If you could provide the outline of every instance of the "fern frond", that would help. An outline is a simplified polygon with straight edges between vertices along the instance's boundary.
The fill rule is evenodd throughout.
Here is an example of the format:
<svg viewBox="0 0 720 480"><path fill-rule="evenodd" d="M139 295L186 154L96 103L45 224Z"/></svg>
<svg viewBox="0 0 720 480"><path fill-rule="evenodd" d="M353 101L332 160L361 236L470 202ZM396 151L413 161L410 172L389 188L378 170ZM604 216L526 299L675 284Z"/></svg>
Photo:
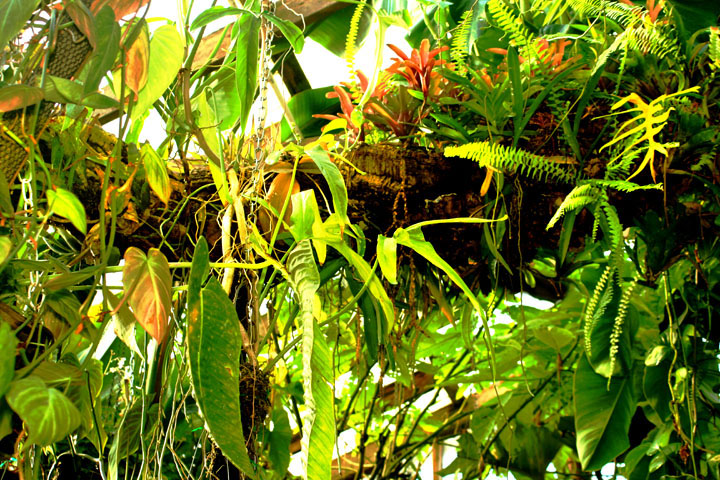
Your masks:
<svg viewBox="0 0 720 480"><path fill-rule="evenodd" d="M357 4L351 19L345 45L345 53L344 58L348 67L351 76L355 74L355 55L357 50L357 46L356 44L363 12L365 5L365 1Z"/></svg>
<svg viewBox="0 0 720 480"><path fill-rule="evenodd" d="M641 20L645 9L639 6L630 6L623 3L613 2L606 0L567 0L567 3L579 14L585 17L605 17L614 20L621 26L626 28L638 24Z"/></svg>
<svg viewBox="0 0 720 480"><path fill-rule="evenodd" d="M607 180L594 179L587 182L595 186L611 188L618 191L628 193L640 190L650 190L654 189L658 190L662 190L663 186L661 183L650 184L646 185L641 185L625 180L615 180L605 179Z"/></svg>
<svg viewBox="0 0 720 480"><path fill-rule="evenodd" d="M551 228L569 211L578 210L594 203L599 199L600 193L596 187L593 184L587 183L575 187L563 200L560 206L546 226L547 231Z"/></svg>
<svg viewBox="0 0 720 480"><path fill-rule="evenodd" d="M498 24L501 29L508 34L516 47L521 50L525 47L532 45L534 36L523 23L522 19L518 16L505 4L503 0L489 0L487 7L488 11L492 17Z"/></svg>
<svg viewBox="0 0 720 480"><path fill-rule="evenodd" d="M612 275L613 269L612 265L608 264L602 274L597 283L592 296L588 302L585 312L583 323L585 346L588 356L590 356L592 352L591 336L592 330L597 319L601 317L611 300L613 295L613 288L605 289Z"/></svg>
<svg viewBox="0 0 720 480"><path fill-rule="evenodd" d="M617 314L613 326L610 338L610 350L609 354L610 358L610 366L609 370L610 374L607 387L609 388L613 373L615 368L617 356L619 349L620 339L625 318L626 318L632 293L637 284L635 280L628 287L624 289L619 302Z"/></svg>
<svg viewBox="0 0 720 480"><path fill-rule="evenodd" d="M460 22L454 32L450 52L450 56L457 67L462 69L464 73L467 67L465 59L468 54L470 46L469 44L470 38L470 27L473 19L474 9L472 8L462 14Z"/></svg>
<svg viewBox="0 0 720 480"><path fill-rule="evenodd" d="M444 148L444 155L450 157L459 157L474 160L482 166L504 171L518 172L523 175L539 180L551 179L567 183L572 183L574 179L574 172L562 169L558 163L552 161L545 157L532 154L523 150L494 143L486 142L477 142L458 146L449 146Z"/></svg>
<svg viewBox="0 0 720 480"><path fill-rule="evenodd" d="M624 247L623 228L615 208L605 200L600 202L600 209L606 221L607 230L604 232L610 244L611 251L609 261L615 268L618 275L622 264Z"/></svg>
<svg viewBox="0 0 720 480"><path fill-rule="evenodd" d="M675 39L670 36L651 22L646 22L638 26L627 28L623 33L629 48L644 55L652 54L660 58L678 58L681 54L680 49Z"/></svg>

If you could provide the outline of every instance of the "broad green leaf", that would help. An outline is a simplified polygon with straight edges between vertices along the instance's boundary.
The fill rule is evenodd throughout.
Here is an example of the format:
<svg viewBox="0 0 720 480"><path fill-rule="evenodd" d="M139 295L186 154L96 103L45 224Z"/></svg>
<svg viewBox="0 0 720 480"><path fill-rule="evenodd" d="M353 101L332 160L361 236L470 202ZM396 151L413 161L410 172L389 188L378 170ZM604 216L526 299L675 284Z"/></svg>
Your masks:
<svg viewBox="0 0 720 480"><path fill-rule="evenodd" d="M313 233L313 225L317 223L322 223L316 198L313 190L304 190L292 195L291 199L292 205L292 210L290 226L290 230L296 242L312 237Z"/></svg>
<svg viewBox="0 0 720 480"><path fill-rule="evenodd" d="M553 326L544 326L533 330L533 336L545 344L559 352L565 347L575 341L576 335L564 328Z"/></svg>
<svg viewBox="0 0 720 480"><path fill-rule="evenodd" d="M300 299L300 306L303 329L302 350L304 397L307 411L303 420L302 455L305 469L304 478L310 480L331 478L331 467L332 455L335 439L335 425L333 403L331 361L330 351L323 334L316 322L312 313L314 297L321 282L309 240L303 240L297 244L288 256L288 270L291 276L295 290Z"/></svg>
<svg viewBox="0 0 720 480"><path fill-rule="evenodd" d="M95 22L97 30L102 33L97 40L97 47L89 62L88 74L85 80L83 93L87 94L98 89L101 82L105 75L114 65L120 46L121 31L119 26L115 20L115 14L110 6L104 6L96 15Z"/></svg>
<svg viewBox="0 0 720 480"><path fill-rule="evenodd" d="M385 334L387 327L386 323L379 317L377 308L370 295L367 291L358 299L358 304L362 312L364 338L370 364L377 362L379 349L380 345L385 343ZM357 280L351 274L346 276L346 280L353 296L357 296L365 284Z"/></svg>
<svg viewBox="0 0 720 480"><path fill-rule="evenodd" d="M48 208L52 213L68 220L72 223L74 227L84 234L87 233L87 222L85 210L83 205L73 193L68 190L59 187L54 190L47 190Z"/></svg>
<svg viewBox="0 0 720 480"><path fill-rule="evenodd" d="M353 4L344 7L323 17L306 28L306 35L310 38L324 47L337 56L341 56L345 55L346 42L348 31L348 26L357 6ZM363 9L361 21L358 30L356 46L362 41L368 33L372 18L372 9L367 7Z"/></svg>
<svg viewBox="0 0 720 480"><path fill-rule="evenodd" d="M212 88L207 88L193 99L193 106L197 108L196 124L203 132L208 145L215 155L221 158L222 152L218 137L218 123L215 114L214 109L210 106L209 101L214 98ZM214 105L218 102L214 101Z"/></svg>
<svg viewBox="0 0 720 480"><path fill-rule="evenodd" d="M65 12L69 15L75 25L81 33L85 35L93 49L97 49L97 33L93 15L84 2L77 0L71 0L65 3L64 8Z"/></svg>
<svg viewBox="0 0 720 480"><path fill-rule="evenodd" d="M250 478L257 478L246 449L241 425L241 415L238 391L240 351L242 347L239 328L239 321L235 308L217 279L211 278L205 288L200 291L200 300L189 294L189 303L187 333L187 347L192 378L192 386L197 404L201 411L209 432L226 457ZM206 270L204 257L196 265L194 261L191 270L191 288L195 290ZM196 248L196 254L201 253L206 244L201 240Z"/></svg>
<svg viewBox="0 0 720 480"><path fill-rule="evenodd" d="M45 97L42 88L24 85L11 85L0 88L0 113L22 108L36 104Z"/></svg>
<svg viewBox="0 0 720 480"><path fill-rule="evenodd" d="M124 254L125 264L123 268L123 284L128 295L128 302L141 326L160 344L164 341L168 329L172 292L171 276L168 262L165 256L157 249L151 247L147 256L142 251L135 247L129 247Z"/></svg>
<svg viewBox="0 0 720 480"><path fill-rule="evenodd" d="M74 404L60 391L53 388L48 388L42 380L35 375L11 382L6 398L9 405L16 412L26 425L28 432L27 444L36 444L42 446L48 446L62 439L80 426L80 413Z"/></svg>
<svg viewBox="0 0 720 480"><path fill-rule="evenodd" d="M12 39L18 35L31 17L40 0L0 0L0 48L4 48Z"/></svg>
<svg viewBox="0 0 720 480"><path fill-rule="evenodd" d="M670 407L672 403L672 393L668 384L668 374L671 368L672 361L670 357L655 364L645 366L643 378L643 392L648 403L662 421L666 421L670 418L671 412Z"/></svg>
<svg viewBox="0 0 720 480"><path fill-rule="evenodd" d="M124 63L125 84L136 94L148 83L150 42L149 32L147 23L143 22L143 26L134 40L125 51Z"/></svg>
<svg viewBox="0 0 720 480"><path fill-rule="evenodd" d="M203 285L209 273L210 268L209 263L209 254L207 242L204 237L200 237L194 249L188 283L188 315L200 315L200 310L201 293Z"/></svg>
<svg viewBox="0 0 720 480"><path fill-rule="evenodd" d="M79 325L81 319L80 314L81 306L77 297L66 290L62 290L55 292L51 291L46 293L45 304L60 317L72 325Z"/></svg>
<svg viewBox="0 0 720 480"><path fill-rule="evenodd" d="M327 98L326 94L333 91L333 87L324 87L316 89L306 90L291 97L288 103L288 107L298 128L305 138L315 137L321 135L321 129L327 124L327 120L313 116L317 114L329 114L334 115L341 111L340 102L338 98ZM287 119L283 118L281 132L281 139L284 141L291 139L293 134Z"/></svg>
<svg viewBox="0 0 720 480"><path fill-rule="evenodd" d="M510 79L510 83L512 88L513 104L513 114L514 132L513 145L516 145L522 132L522 124L524 104L523 91L518 52L514 46L509 46L507 54L508 74Z"/></svg>
<svg viewBox="0 0 720 480"><path fill-rule="evenodd" d="M292 47L296 54L302 51L304 44L304 36L302 31L292 22L288 20L282 19L268 12L263 12L262 15L275 25Z"/></svg>
<svg viewBox="0 0 720 480"><path fill-rule="evenodd" d="M83 85L75 81L49 75L47 75L44 87L44 94L46 100L58 103L71 103L99 109L118 107L119 103L114 99L97 92L86 93Z"/></svg>
<svg viewBox="0 0 720 480"><path fill-rule="evenodd" d="M146 85L138 94L138 98L131 115L131 120L135 120L141 117L161 96L175 80L182 65L184 54L184 41L173 25L163 25L154 31L150 44L150 50L148 68L148 76Z"/></svg>
<svg viewBox="0 0 720 480"><path fill-rule="evenodd" d="M120 303L121 299L106 289L103 289L103 294L107 300L113 311L117 310L113 320L112 327L114 335L118 338L129 348L141 358L145 359L145 354L137 344L136 331L135 327L137 322L135 317L128 306L126 302Z"/></svg>
<svg viewBox="0 0 720 480"><path fill-rule="evenodd" d="M2 322L0 325L0 398L5 395L14 375L15 367L15 359L16 349L18 341L8 323Z"/></svg>
<svg viewBox="0 0 720 480"><path fill-rule="evenodd" d="M347 190L341 173L336 164L331 161L326 151L317 146L305 151L314 162L328 183L333 201L335 212L346 223L350 223L347 216L348 198Z"/></svg>
<svg viewBox="0 0 720 480"><path fill-rule="evenodd" d="M43 361L33 370L32 374L42 380L47 386L60 388L85 384L84 372L78 366L68 363L52 361Z"/></svg>
<svg viewBox="0 0 720 480"><path fill-rule="evenodd" d="M622 453L629 447L628 433L632 417L636 409L632 380L626 377L620 378L614 377L608 388L607 378L594 372L584 354L578 363L574 379L575 426L577 434L577 450L583 469L587 471L598 470Z"/></svg>
<svg viewBox="0 0 720 480"><path fill-rule="evenodd" d="M271 418L273 427L269 434L268 439L269 449L268 456L274 471L282 476L287 471L290 461L290 446L292 438L292 432L287 413L281 406L276 408L272 411Z"/></svg>
<svg viewBox="0 0 720 480"><path fill-rule="evenodd" d="M397 284L397 243L396 239L392 237L388 238L383 235L378 235L377 257L382 273L391 284Z"/></svg>
<svg viewBox="0 0 720 480"><path fill-rule="evenodd" d="M238 19L235 27L238 32L236 43L235 74L235 81L237 94L240 100L240 110L237 123L244 130L255 98L258 69L259 35L261 22L260 18L246 12Z"/></svg>
<svg viewBox="0 0 720 480"><path fill-rule="evenodd" d="M159 156L155 150L149 143L145 143L141 148L141 157L145 168L146 176L149 186L163 203L168 204L172 190L166 162Z"/></svg>

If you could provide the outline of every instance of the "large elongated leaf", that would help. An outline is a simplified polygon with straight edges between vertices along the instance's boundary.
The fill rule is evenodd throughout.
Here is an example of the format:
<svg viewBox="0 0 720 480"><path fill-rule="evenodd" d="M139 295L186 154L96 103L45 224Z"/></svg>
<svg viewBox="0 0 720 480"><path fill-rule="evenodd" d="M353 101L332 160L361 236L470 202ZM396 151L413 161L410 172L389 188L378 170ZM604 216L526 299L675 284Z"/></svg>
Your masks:
<svg viewBox="0 0 720 480"><path fill-rule="evenodd" d="M240 100L240 113L237 121L241 127L245 128L255 96L258 68L259 35L261 22L260 18L246 12L239 18L236 25L238 32L236 43L236 50L235 69L237 94Z"/></svg>
<svg viewBox="0 0 720 480"><path fill-rule="evenodd" d="M25 423L29 431L27 443L47 446L63 438L75 430L80 424L81 419L79 411L64 394L53 388L48 388L40 378L35 376L32 376L12 382L6 397L8 404L20 417Z"/></svg>
<svg viewBox="0 0 720 480"><path fill-rule="evenodd" d="M207 286L198 293L198 289L207 271L208 260L206 243L203 238L196 248L196 259L192 264L189 292L187 345L194 395L205 421L209 432L226 457L250 478L257 478L247 452L241 426L241 416L238 387L239 383L239 359L241 348L239 322L234 306L227 296L217 279L211 277Z"/></svg>
<svg viewBox="0 0 720 480"><path fill-rule="evenodd" d="M164 255L157 249L150 249L147 256L142 251L135 247L129 247L125 254L125 265L123 269L123 282L125 289L129 292L128 301L138 321L143 327L158 343L162 343L167 333L171 303L171 276L168 262Z"/></svg>
<svg viewBox="0 0 720 480"><path fill-rule="evenodd" d="M172 190L166 163L157 153L151 145L146 143L142 146L141 151L142 160L145 167L147 181L150 187L155 193L166 205L169 201Z"/></svg>
<svg viewBox="0 0 720 480"><path fill-rule="evenodd" d="M333 396L330 384L332 379L330 351L323 335L315 321L312 311L315 293L320 286L320 277L309 240L303 240L295 246L288 258L288 269L291 275L295 290L300 298L301 314L303 329L302 349L303 355L303 377L305 405L308 410L303 422L302 455L305 466L304 479L330 479L332 454L335 438L335 426L333 408Z"/></svg>
<svg viewBox="0 0 720 480"><path fill-rule="evenodd" d="M4 48L8 43L12 39L20 32L32 15L40 0L0 0L0 48Z"/></svg>
<svg viewBox="0 0 720 480"><path fill-rule="evenodd" d="M88 75L84 83L84 93L87 94L97 90L104 76L113 66L119 50L121 33L120 28L115 19L115 14L110 6L104 6L96 15L95 21L96 29L102 33L97 40L97 47L90 61L90 66L88 69Z"/></svg>
<svg viewBox="0 0 720 480"><path fill-rule="evenodd" d="M577 449L584 471L598 470L626 450L629 446L628 433L631 419L636 408L632 382L630 378L614 378L608 387L607 379L593 370L584 354L579 361L575 374L574 383L575 413L575 425L577 436Z"/></svg>
<svg viewBox="0 0 720 480"><path fill-rule="evenodd" d="M0 112L6 112L36 104L45 97L42 88L24 85L11 85L0 88Z"/></svg>
<svg viewBox="0 0 720 480"><path fill-rule="evenodd" d="M342 175L337 166L330 159L326 151L317 146L306 151L306 152L315 163L329 185L333 201L335 211L342 221L349 223L347 215L348 197L347 190Z"/></svg>
<svg viewBox="0 0 720 480"><path fill-rule="evenodd" d="M68 219L77 229L83 233L87 233L87 221L84 207L75 195L71 192L62 188L47 191L48 207L53 213L61 217Z"/></svg>

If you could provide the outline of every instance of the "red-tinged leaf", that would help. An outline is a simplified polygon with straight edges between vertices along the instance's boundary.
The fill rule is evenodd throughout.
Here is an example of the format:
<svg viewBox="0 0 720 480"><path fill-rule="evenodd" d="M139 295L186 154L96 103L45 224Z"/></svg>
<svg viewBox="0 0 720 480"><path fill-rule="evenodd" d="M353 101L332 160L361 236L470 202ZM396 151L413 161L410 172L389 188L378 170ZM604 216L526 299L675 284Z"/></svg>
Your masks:
<svg viewBox="0 0 720 480"><path fill-rule="evenodd" d="M87 38L93 49L97 49L97 40L93 15L87 7L81 2L76 1L65 4L65 12L70 16L73 22L77 27Z"/></svg>
<svg viewBox="0 0 720 480"><path fill-rule="evenodd" d="M168 262L165 256L157 249L151 248L147 256L142 251L135 247L129 247L124 256L125 264L123 270L123 284L128 294L128 303L132 308L137 320L146 331L159 343L163 342L167 333L171 303L171 276Z"/></svg>
<svg viewBox="0 0 720 480"><path fill-rule="evenodd" d="M101 10L103 6L108 5L112 8L115 13L115 20L117 21L126 16L131 14L135 14L138 10L149 2L149 0L93 0L91 4L91 11L95 14Z"/></svg>
<svg viewBox="0 0 720 480"><path fill-rule="evenodd" d="M134 41L125 54L125 80L128 87L136 94L145 86L148 80L148 74L150 43L149 34L147 28L142 28L139 34Z"/></svg>
<svg viewBox="0 0 720 480"><path fill-rule="evenodd" d="M0 88L0 112L6 112L36 104L38 102L44 98L43 90L37 87L33 87L24 85L13 85Z"/></svg>

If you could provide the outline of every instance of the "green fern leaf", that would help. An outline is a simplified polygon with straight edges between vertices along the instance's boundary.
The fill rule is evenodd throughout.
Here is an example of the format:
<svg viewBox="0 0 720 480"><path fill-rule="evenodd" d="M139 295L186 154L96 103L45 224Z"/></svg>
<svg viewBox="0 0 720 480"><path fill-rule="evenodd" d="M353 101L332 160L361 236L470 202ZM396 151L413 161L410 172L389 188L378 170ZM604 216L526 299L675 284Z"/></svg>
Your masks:
<svg viewBox="0 0 720 480"><path fill-rule="evenodd" d="M599 191L595 188L593 184L587 183L575 187L564 199L560 206L546 226L547 231L551 228L569 211L578 210L594 203L599 199L600 195Z"/></svg>
<svg viewBox="0 0 720 480"><path fill-rule="evenodd" d="M444 155L450 157L459 157L475 160L480 166L502 171L516 172L531 178L542 181L550 179L567 183L573 183L575 175L573 171L561 168L559 163L545 157L532 154L517 148L504 146L499 144L487 142L477 142L458 146L449 146L445 148Z"/></svg>

